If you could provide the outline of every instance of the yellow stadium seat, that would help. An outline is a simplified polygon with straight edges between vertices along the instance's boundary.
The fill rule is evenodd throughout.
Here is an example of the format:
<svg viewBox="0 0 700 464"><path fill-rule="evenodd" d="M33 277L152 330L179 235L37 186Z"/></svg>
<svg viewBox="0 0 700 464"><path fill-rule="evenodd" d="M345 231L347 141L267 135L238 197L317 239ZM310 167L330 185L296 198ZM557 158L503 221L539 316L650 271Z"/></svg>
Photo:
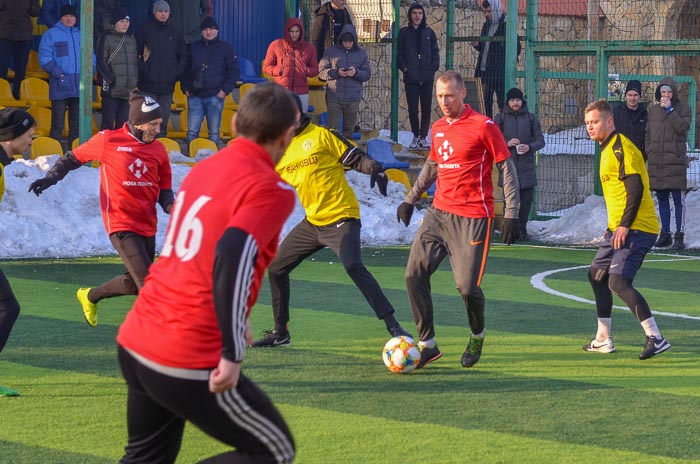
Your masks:
<svg viewBox="0 0 700 464"><path fill-rule="evenodd" d="M49 86L46 81L33 77L28 77L21 82L20 89L20 98L25 101L27 105L32 105L41 106L49 108L51 107L51 102L49 98Z"/></svg>
<svg viewBox="0 0 700 464"><path fill-rule="evenodd" d="M233 97L233 92L226 95L226 96L224 100L224 110L228 109L235 112L238 108L238 104Z"/></svg>
<svg viewBox="0 0 700 464"><path fill-rule="evenodd" d="M166 132L168 138L186 138L186 129L187 125L186 123L186 119L183 120L183 116L181 115L185 112L181 113L179 118L180 120L180 126L184 130L177 130L174 125L172 114L168 121L168 124Z"/></svg>
<svg viewBox="0 0 700 464"><path fill-rule="evenodd" d="M165 147L167 153L169 154L174 151L175 152L180 153L183 151L180 147L179 143L172 139L165 137L161 137L157 139L157 140L161 142Z"/></svg>
<svg viewBox="0 0 700 464"><path fill-rule="evenodd" d="M80 140L79 138L75 138L72 143L71 146L71 150L75 150L80 144Z"/></svg>
<svg viewBox="0 0 700 464"><path fill-rule="evenodd" d="M173 94L173 98L171 106L171 111L181 111L187 109L187 96L182 92L180 82L177 80Z"/></svg>
<svg viewBox="0 0 700 464"><path fill-rule="evenodd" d="M51 137L38 137L33 140L31 147L30 154L30 159L35 159L40 156L53 155L58 154L63 156L63 150L60 142L52 138Z"/></svg>
<svg viewBox="0 0 700 464"><path fill-rule="evenodd" d="M252 83L245 83L240 86L239 93L239 103L243 100L245 93L255 87L256 84Z"/></svg>
<svg viewBox="0 0 700 464"><path fill-rule="evenodd" d="M210 150L215 152L218 151L217 145L212 141L208 139L199 137L192 140L189 145L189 157L195 157L195 156L199 150Z"/></svg>
<svg viewBox="0 0 700 464"><path fill-rule="evenodd" d="M310 88L311 87L325 87L326 83L325 81L322 81L316 76L314 77L307 78L307 82Z"/></svg>
<svg viewBox="0 0 700 464"><path fill-rule="evenodd" d="M101 87L95 85L94 89L92 105L93 110L101 110L102 108L102 104Z"/></svg>
<svg viewBox="0 0 700 464"><path fill-rule="evenodd" d="M38 52L35 50L30 50L27 67L26 73L26 77L33 77L45 80L48 80L49 76L41 67L38 60Z"/></svg>
<svg viewBox="0 0 700 464"><path fill-rule="evenodd" d="M19 100L15 100L12 94L12 90L10 85L8 81L4 79L0 79L0 105L7 107L18 107L23 108L27 106L27 103L23 99Z"/></svg>
<svg viewBox="0 0 700 464"><path fill-rule="evenodd" d="M222 110L222 116L220 128L221 136L223 138L231 138L235 137L235 133L233 133L232 122L233 117L235 113L233 110L227 109Z"/></svg>
<svg viewBox="0 0 700 464"><path fill-rule="evenodd" d="M272 75L268 74L264 71L265 65L265 61L263 58L261 68L261 77L267 78L268 80L273 81L274 81L274 77Z"/></svg>
<svg viewBox="0 0 700 464"><path fill-rule="evenodd" d="M408 175L405 171L398 169L392 168L388 168L384 172L389 180L402 184L406 189L406 194L411 190L412 186ZM427 194L424 192L421 197L423 198L427 198Z"/></svg>
<svg viewBox="0 0 700 464"><path fill-rule="evenodd" d="M51 110L48 108L37 106L30 106L27 111L33 116L37 124L35 135L40 137L43 136L49 136L50 132L51 124Z"/></svg>

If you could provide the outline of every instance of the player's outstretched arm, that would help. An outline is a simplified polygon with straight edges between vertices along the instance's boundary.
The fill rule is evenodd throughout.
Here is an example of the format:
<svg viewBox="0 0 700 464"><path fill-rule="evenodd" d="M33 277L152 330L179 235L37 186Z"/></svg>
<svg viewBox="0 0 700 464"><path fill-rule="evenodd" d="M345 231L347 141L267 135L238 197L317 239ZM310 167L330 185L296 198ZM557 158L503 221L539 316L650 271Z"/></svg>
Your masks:
<svg viewBox="0 0 700 464"><path fill-rule="evenodd" d="M77 160L70 150L64 157L59 158L53 166L42 179L38 179L31 183L28 191L34 193L38 196L44 191L57 183L67 175L69 171L79 168L82 164Z"/></svg>

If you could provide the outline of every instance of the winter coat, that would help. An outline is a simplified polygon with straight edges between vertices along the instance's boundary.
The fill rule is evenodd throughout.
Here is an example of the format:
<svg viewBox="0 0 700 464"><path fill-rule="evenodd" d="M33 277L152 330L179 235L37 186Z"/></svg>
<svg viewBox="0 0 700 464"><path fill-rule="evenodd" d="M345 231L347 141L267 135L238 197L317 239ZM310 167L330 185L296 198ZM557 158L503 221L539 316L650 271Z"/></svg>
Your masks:
<svg viewBox="0 0 700 464"><path fill-rule="evenodd" d="M201 37L201 31L200 27L201 21L211 14L211 10L209 0L168 0L171 10L169 21L183 36L186 44L188 45L198 41Z"/></svg>
<svg viewBox="0 0 700 464"><path fill-rule="evenodd" d="M505 71L505 50L506 46L505 42L491 41L489 47L485 71L481 71L481 66L483 54L486 42L479 42L476 48L479 53L475 70L475 77L504 75ZM503 15L499 21L499 25L494 36L495 37L506 37L506 32L505 15ZM481 36L488 36L490 25L490 21L486 20L481 31ZM521 46L520 41L517 41L517 56L519 56L521 51Z"/></svg>
<svg viewBox="0 0 700 464"><path fill-rule="evenodd" d="M49 100L61 100L80 96L80 38L79 27L67 27L59 21L42 35L39 47L38 56L40 65L49 75Z"/></svg>
<svg viewBox="0 0 700 464"><path fill-rule="evenodd" d="M613 109L613 114L615 127L618 132L626 136L629 140L633 142L642 153L645 160L647 159L645 148L645 130L647 123L648 115L646 105L640 103L634 111L624 103L617 106Z"/></svg>
<svg viewBox="0 0 700 464"><path fill-rule="evenodd" d="M412 10L418 8L423 9L420 5L409 8L409 25L400 29L398 37L398 67L403 73L403 82L412 84L433 81L435 72L439 69L440 62L438 42L435 32L426 25L426 15L416 30L410 23Z"/></svg>
<svg viewBox="0 0 700 464"><path fill-rule="evenodd" d="M351 102L362 100L363 89L362 85L371 78L371 66L366 51L357 44L357 37L354 25L348 24L343 27L340 37L347 33L352 35L354 43L351 49L347 50L339 43L327 49L319 64L319 78L327 82L327 97L340 101ZM353 77L340 77L337 69L353 67L358 71Z"/></svg>
<svg viewBox="0 0 700 464"><path fill-rule="evenodd" d="M218 37L209 42L203 38L190 45L190 56L188 61L187 72L185 72L181 81L182 92L188 92L195 97L204 98L214 96L221 90L226 94L231 93L240 77L240 66L235 52L232 46ZM194 92L191 88L192 77L204 66L204 90Z"/></svg>
<svg viewBox="0 0 700 464"><path fill-rule="evenodd" d="M273 77L276 83L300 95L309 94L309 89L307 78L317 76L319 71L315 48L308 41L304 40L304 30L303 23L298 18L290 18L286 23L283 38L274 40L268 48L264 63L264 71ZM300 28L300 39L296 42L292 42L289 31L294 25Z"/></svg>
<svg viewBox="0 0 700 464"><path fill-rule="evenodd" d="M494 122L498 125L502 132L506 141L515 138L519 139L522 144L527 144L530 148L528 152L522 155L517 154L516 147L510 147L511 159L514 160L521 189L532 188L537 185L535 152L545 147L544 136L539 122L535 115L529 112L527 102L524 100L521 109L516 113L511 108L506 105L503 111L494 118Z"/></svg>
<svg viewBox="0 0 700 464"><path fill-rule="evenodd" d="M0 39L14 41L29 41L33 40L33 26L31 18L39 15L41 8L38 0L0 0Z"/></svg>
<svg viewBox="0 0 700 464"><path fill-rule="evenodd" d="M159 94L173 93L176 81L182 76L188 61L188 50L181 33L168 22L163 23L154 18L145 23L137 32L136 36L139 60L139 69L138 88L148 93Z"/></svg>
<svg viewBox="0 0 700 464"><path fill-rule="evenodd" d="M97 48L97 67L104 81L108 85L103 85L101 92L102 97L109 97L117 99L128 100L131 92L136 87L138 76L138 59L136 39L131 35L123 34L112 29L106 31L100 39ZM120 43L124 36L124 42L108 66L107 62Z"/></svg>
<svg viewBox="0 0 700 464"><path fill-rule="evenodd" d="M353 24L349 13L346 8L339 10L334 10L329 1L319 7L315 12L315 16L310 36L310 41L316 49L316 57L320 60L323 56L326 49L336 44L338 40L334 33L334 11L339 11L340 19L342 26Z"/></svg>
<svg viewBox="0 0 700 464"><path fill-rule="evenodd" d="M687 172L688 160L686 154L686 144L691 121L691 110L688 104L679 99L677 83L669 76L660 81L655 93L656 101L660 101L661 96L660 89L661 85L669 85L673 91L673 96L671 100L672 108L670 112L658 105L654 105L648 108L648 116L645 134L645 142L651 190L679 189L684 191L687 187Z"/></svg>
<svg viewBox="0 0 700 464"><path fill-rule="evenodd" d="M80 0L43 0L40 13L37 22L39 24L45 25L50 28L60 21L61 16L60 13L61 7L65 5L70 5L75 6L78 12L80 12ZM76 26L79 26L80 17L77 17Z"/></svg>

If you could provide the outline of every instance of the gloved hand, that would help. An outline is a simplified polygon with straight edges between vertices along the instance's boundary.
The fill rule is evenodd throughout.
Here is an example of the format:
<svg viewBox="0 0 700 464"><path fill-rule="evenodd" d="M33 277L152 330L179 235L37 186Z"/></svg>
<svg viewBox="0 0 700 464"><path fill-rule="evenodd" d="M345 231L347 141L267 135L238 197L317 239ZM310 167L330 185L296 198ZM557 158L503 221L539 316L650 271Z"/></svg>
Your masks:
<svg viewBox="0 0 700 464"><path fill-rule="evenodd" d="M38 179L31 183L28 191L35 193L38 197L42 193L47 189L56 183L51 179L46 177L44 178Z"/></svg>
<svg viewBox="0 0 700 464"><path fill-rule="evenodd" d="M516 218L504 218L502 222L501 229L501 238L503 243L510 245L514 243L520 236L519 220Z"/></svg>
<svg viewBox="0 0 700 464"><path fill-rule="evenodd" d="M375 183L378 187L379 191L382 196L387 196L388 179L386 175L383 171L383 169L379 163L375 163L372 168L370 175L370 188L374 189Z"/></svg>
<svg viewBox="0 0 700 464"><path fill-rule="evenodd" d="M402 202L397 209L397 219L399 222L403 222L407 228L409 224L414 210L415 206L405 202Z"/></svg>

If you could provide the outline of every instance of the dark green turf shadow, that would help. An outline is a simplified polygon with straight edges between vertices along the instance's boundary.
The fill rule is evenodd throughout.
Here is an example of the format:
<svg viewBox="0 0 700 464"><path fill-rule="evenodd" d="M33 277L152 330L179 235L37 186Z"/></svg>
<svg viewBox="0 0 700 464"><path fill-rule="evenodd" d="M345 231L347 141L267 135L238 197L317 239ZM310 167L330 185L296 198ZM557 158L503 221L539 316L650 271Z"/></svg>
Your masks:
<svg viewBox="0 0 700 464"><path fill-rule="evenodd" d="M0 440L0 462L4 463L21 464L35 464L39 463L46 464L102 464L113 463L115 460L81 453L73 453L37 446L31 446L26 444Z"/></svg>

